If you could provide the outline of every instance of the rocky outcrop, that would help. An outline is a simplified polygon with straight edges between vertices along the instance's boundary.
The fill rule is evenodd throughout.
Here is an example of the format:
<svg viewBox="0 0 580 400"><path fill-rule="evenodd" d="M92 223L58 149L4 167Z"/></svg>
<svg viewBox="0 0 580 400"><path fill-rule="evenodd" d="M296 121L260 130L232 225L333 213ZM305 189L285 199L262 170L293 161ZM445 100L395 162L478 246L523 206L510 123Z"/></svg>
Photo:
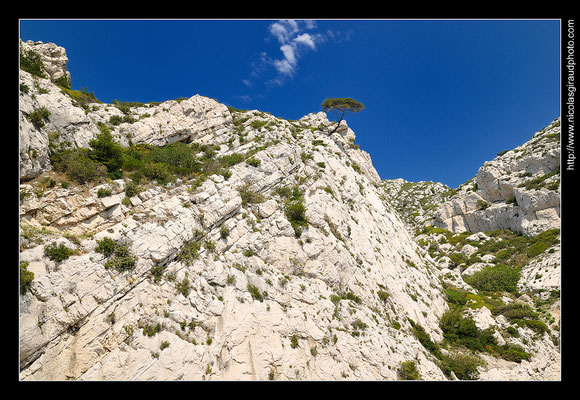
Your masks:
<svg viewBox="0 0 580 400"><path fill-rule="evenodd" d="M560 119L558 118L545 128L533 135L532 139L517 148L503 153L493 160L485 163L479 170L474 179L459 187L457 193L436 210L434 225L455 232L473 232L509 229L529 236L560 226L560 195L559 191L560 147Z"/></svg>
<svg viewBox="0 0 580 400"><path fill-rule="evenodd" d="M231 128L232 121L231 116L226 106L212 99L196 95L188 99L167 101L156 105L145 105L133 109L129 118L120 108L110 104L92 103L85 109L74 105L74 100L60 88L47 81L33 76L21 70L21 81L29 88L27 93L22 93L20 99L20 180L32 179L51 167L49 161L49 144L69 143L75 147L88 147L88 143L99 134L98 124L108 124L111 119L126 120L131 122L121 122L111 127L112 134L123 145L144 143L158 146L179 141L204 143L210 141L214 143L223 143L225 139L224 132ZM35 126L30 120L30 115L40 109L48 110L48 116L44 118L42 126Z"/></svg>
<svg viewBox="0 0 580 400"><path fill-rule="evenodd" d="M232 167L228 178L215 174L193 190L191 181L179 181L164 187L151 183L125 203L123 179L91 187L45 187L39 194L39 179L22 184L21 220L23 239L21 257L35 277L29 293L21 297L21 378L27 380L65 379L164 380L201 379L395 379L399 362L417 358L425 379L444 379L443 373L405 327L409 318L422 324L435 338L440 337L436 316L447 309L435 273L396 215L389 211L378 187L378 176L367 153L349 146L355 134L346 126L329 137L316 127L331 124L318 112L291 123L257 111L231 111L211 99L196 96L180 102L172 101L149 107L132 107L130 115L153 114L136 122L110 126L116 139L160 145L177 141L205 141L220 147L216 157L258 148L252 158L260 160L259 166L242 163ZM127 241L137 261L134 270L121 272L105 268L105 258L94 249L104 237ZM285 214L283 201L275 189L299 184L309 224L298 239ZM68 134L80 146L96 133L97 125L120 113L115 106L98 104L84 115L91 133L73 131ZM57 128L52 118L59 110L54 108L43 129L22 127L23 136L41 135L37 151L46 151L47 130ZM43 250L49 243L67 245L75 254L61 262L50 261ZM178 258L179 252L193 239L202 244L199 258L189 264ZM245 184L265 198L262 202L243 205L237 188ZM156 282L151 270L161 267L164 276ZM147 326L158 326L160 330L152 336L145 334ZM189 283L189 294L178 290L184 280ZM219 233L223 226L230 230L226 239ZM99 188L111 191L104 197L98 197ZM388 299L376 297L379 290L389 294ZM51 88L56 97L59 89Z"/></svg>
<svg viewBox="0 0 580 400"><path fill-rule="evenodd" d="M56 82L63 78L70 83L71 76L67 69L68 59L64 48L53 43L44 43L40 41L30 41L24 42L20 39L20 52L25 53L31 51L39 55L42 62L45 75L51 82Z"/></svg>
<svg viewBox="0 0 580 400"><path fill-rule="evenodd" d="M20 82L27 90L21 92L19 100L19 133L20 179L24 181L32 179L51 168L49 157L49 143L68 143L76 147L88 147L89 141L95 138L99 131L95 124L82 108L74 106L72 98L64 93L61 88L53 84L48 79L41 79L21 70L20 75ZM39 122L33 122L32 116L42 111L46 110L43 117L39 118Z"/></svg>
<svg viewBox="0 0 580 400"><path fill-rule="evenodd" d="M411 233L414 234L418 230L422 230L425 226L433 224L434 214L437 207L446 201L451 194L452 190L447 186L441 183L428 181L412 182L400 178L391 180L383 180L381 184L385 191L386 196L404 221L409 227Z"/></svg>

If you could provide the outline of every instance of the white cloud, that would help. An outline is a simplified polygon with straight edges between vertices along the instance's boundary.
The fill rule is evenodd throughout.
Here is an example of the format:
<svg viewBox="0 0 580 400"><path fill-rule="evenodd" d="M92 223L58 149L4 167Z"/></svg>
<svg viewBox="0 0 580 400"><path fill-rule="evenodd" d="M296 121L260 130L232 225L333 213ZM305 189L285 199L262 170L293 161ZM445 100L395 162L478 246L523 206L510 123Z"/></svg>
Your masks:
<svg viewBox="0 0 580 400"><path fill-rule="evenodd" d="M276 59L271 62L277 71L284 76L292 76L296 70L299 58L303 56L305 50L309 50L316 51L316 43L323 42L323 36L318 34L312 35L308 33L300 33L301 29L296 21L284 21L273 23L270 27L270 31L272 35L276 36L281 43L280 49L283 55L283 59ZM315 27L314 21L308 21L308 23L300 23L306 27Z"/></svg>
<svg viewBox="0 0 580 400"><path fill-rule="evenodd" d="M280 46L280 49L284 55L285 60L292 66L296 65L297 60L296 57L296 46L287 44Z"/></svg>
<svg viewBox="0 0 580 400"><path fill-rule="evenodd" d="M288 79L294 77L298 70L299 60L309 52L313 52L317 51L320 45L328 41L339 42L350 39L350 31L346 35L339 31L328 30L323 33L316 32L317 24L315 20L279 20L272 23L268 26L268 31L271 36L277 40L280 45L279 49L281 53L280 57L272 57L265 52L261 52L256 61L252 63L251 79L244 79L242 82L248 87L252 87L257 79L269 69L273 68L277 75L269 79L264 83L269 84L282 85Z"/></svg>
<svg viewBox="0 0 580 400"><path fill-rule="evenodd" d="M315 29L317 25L315 20L306 20L304 21L306 28L306 29L310 30L311 29Z"/></svg>
<svg viewBox="0 0 580 400"><path fill-rule="evenodd" d="M274 66L279 73L283 75L290 76L294 73L294 68L290 62L286 59L282 59L284 60L274 60L273 63Z"/></svg>
<svg viewBox="0 0 580 400"><path fill-rule="evenodd" d="M237 98L236 99L242 102L246 103L250 102L252 98L251 97L250 95L238 95L233 97Z"/></svg>
<svg viewBox="0 0 580 400"><path fill-rule="evenodd" d="M291 20L280 20L270 25L269 30L272 35L276 37L281 44L288 42L289 38L293 35L299 30L297 21Z"/></svg>
<svg viewBox="0 0 580 400"><path fill-rule="evenodd" d="M330 29L326 31L325 36L333 42L337 43L341 43L344 41L350 41L353 31L349 30L345 32L338 31L334 31Z"/></svg>
<svg viewBox="0 0 580 400"><path fill-rule="evenodd" d="M316 50L315 39L316 41L315 37L307 33L305 33L296 37L293 41L298 44L303 44L309 47L313 50Z"/></svg>

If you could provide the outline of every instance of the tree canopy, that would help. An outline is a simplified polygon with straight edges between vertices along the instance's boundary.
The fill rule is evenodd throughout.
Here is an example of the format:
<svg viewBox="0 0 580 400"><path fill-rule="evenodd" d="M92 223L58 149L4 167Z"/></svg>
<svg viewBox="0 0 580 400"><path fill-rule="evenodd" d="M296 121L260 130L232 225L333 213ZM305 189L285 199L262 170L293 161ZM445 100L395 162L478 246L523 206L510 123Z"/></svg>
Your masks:
<svg viewBox="0 0 580 400"><path fill-rule="evenodd" d="M339 116L339 120L336 126L333 130L329 132L329 136L336 131L340 125L341 122L344 117L345 112L358 112L364 109L364 105L361 103L351 98L326 98L321 105L322 109L326 112L332 112Z"/></svg>

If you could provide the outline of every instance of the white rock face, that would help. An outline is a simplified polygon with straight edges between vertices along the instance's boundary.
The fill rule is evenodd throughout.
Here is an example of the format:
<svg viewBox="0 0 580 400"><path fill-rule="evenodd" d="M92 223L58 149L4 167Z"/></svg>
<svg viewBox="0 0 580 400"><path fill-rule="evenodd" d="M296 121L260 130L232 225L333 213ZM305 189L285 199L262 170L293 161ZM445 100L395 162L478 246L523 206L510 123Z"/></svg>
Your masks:
<svg viewBox="0 0 580 400"><path fill-rule="evenodd" d="M415 182L410 182L400 179L384 180L380 183L385 190L386 194L394 208L399 214L409 227L411 232L417 229L422 230L426 225L433 225L434 211L439 205L445 201L450 190L451 189L442 183L425 181Z"/></svg>
<svg viewBox="0 0 580 400"><path fill-rule="evenodd" d="M98 128L81 107L74 107L70 97L62 93L61 89L46 79L41 79L21 70L20 75L20 82L29 88L27 93L21 92L19 100L19 114L20 180L26 180L31 179L50 168L49 157L49 137L53 137L56 143L69 142L72 146L81 147L88 147L88 143L99 133ZM41 127L34 126L29 120L31 114L42 109L47 110L49 115L44 119Z"/></svg>
<svg viewBox="0 0 580 400"><path fill-rule="evenodd" d="M441 204L435 213L434 225L455 232L474 232L507 229L522 233L527 236L532 236L549 229L560 227L559 161L560 157L559 139L560 131L560 119L558 118L547 127L533 135L532 139L515 149L500 155L495 159L485 163L479 170L473 181L460 186L458 193L447 202ZM475 183L476 190L472 192Z"/></svg>
<svg viewBox="0 0 580 400"><path fill-rule="evenodd" d="M20 259L34 275L30 290L20 295L20 376L21 380L394 380L401 362L415 360L423 380L447 380L436 361L415 336L409 319L421 325L435 342L443 339L438 318L449 308L440 278L450 270L440 270L431 256L418 245L390 201L367 153L354 147L355 134L346 124L329 137L326 133L331 125L323 112L310 114L297 121L288 121L257 111L234 111L214 100L200 96L121 109L111 104L92 103L84 111L47 79L37 79L22 71L20 80L31 89L20 97L21 200L20 213ZM189 176L164 186L152 182L142 183L140 193L126 200L124 179L84 185L45 185L46 178L62 179L51 170L48 157L50 132L59 131L58 139L83 148L99 133L98 123L106 124L121 145L142 143L156 146L179 142L215 145L217 157L250 152L260 164L241 162L229 168L229 175L209 174L203 182ZM126 244L136 263L131 270L107 269L109 259L95 250L106 237ZM298 238L286 214L282 189L298 187L308 222ZM535 377L521 372L510 362L486 372L484 378ZM61 244L72 250L72 255L60 262L50 260L44 250L48 244ZM34 127L26 117L41 106L50 111L43 127ZM246 185L263 200L243 204L239 189ZM180 256L190 243L199 243L197 258L186 259ZM480 326L493 324L494 318L482 309L475 315ZM533 364L545 369L546 358L558 359L548 352ZM468 195L463 205L470 208L477 199ZM114 117L127 118L124 122L113 125ZM533 272L547 267L539 261ZM437 195L448 189L436 186ZM486 241L485 234L472 240ZM554 373L541 375L553 379Z"/></svg>
<svg viewBox="0 0 580 400"><path fill-rule="evenodd" d="M21 52L33 51L40 55L47 78L54 82L63 77L67 78L70 83L70 72L67 71L68 58L64 48L53 43L45 43L38 41L37 42L31 41L24 42L20 39L20 46Z"/></svg>
<svg viewBox="0 0 580 400"><path fill-rule="evenodd" d="M220 156L259 146L250 139L262 135L270 144L252 156L262 162L257 168L244 163L233 166L228 180L216 174L192 191L187 183L165 187L150 185L125 205L122 180L87 189L75 186L47 188L40 197L33 195L38 189L36 181L21 184L21 191L31 194L23 199L20 210L23 230L34 233L47 228L51 233L23 240L21 256L35 276L29 293L21 297L21 378L25 380L191 380L216 379L269 380L396 379L398 363L417 357L424 379L446 379L408 329L407 317L422 324L434 338L440 337L436 318L447 309L435 271L417 252L417 247L396 215L389 211L376 185L379 179L367 153L351 147L355 135L346 125L330 137L312 127L331 124L322 113L309 115L294 124L256 111L236 114L237 119L249 118L239 126L248 140L240 144L233 123L233 114L219 102L196 95L189 99L130 109L133 116L151 114L134 122L110 126L116 139L161 146L176 141L221 144ZM22 156L22 177L32 177L48 169L48 131L59 129L64 139L82 148L99 133L97 126L122 112L112 105L95 104L85 113L49 82L22 72L21 80L33 88L35 81L49 93L21 96L21 119L42 103L51 113L41 130L24 123L20 130L22 148L42 154L42 159ZM284 202L273 189L296 184L299 180L309 224L299 239L284 214ZM120 272L105 268L105 258L94 249L104 237L127 241L137 260L135 270ZM211 252L202 247L200 257L188 266L176 258L184 244L193 238L196 231L216 244ZM75 254L61 263L50 261L43 252L45 244L60 241L75 249ZM237 190L245 182L266 197L265 202L243 206ZM150 270L159 264L168 276L155 283ZM160 331L151 337L143 334L143 327L160 323ZM176 285L186 279L191 287L189 295L179 294ZM251 128L252 121L263 121L272 128L258 130ZM262 301L252 297L249 284L263 294ZM390 297L382 301L375 293L383 287ZM229 227L228 238L221 239L220 227ZM109 189L111 194L98 198L98 188ZM72 242L61 237L65 233L80 238ZM312 158L300 158L303 151L312 154ZM394 329L394 320L403 327Z"/></svg>

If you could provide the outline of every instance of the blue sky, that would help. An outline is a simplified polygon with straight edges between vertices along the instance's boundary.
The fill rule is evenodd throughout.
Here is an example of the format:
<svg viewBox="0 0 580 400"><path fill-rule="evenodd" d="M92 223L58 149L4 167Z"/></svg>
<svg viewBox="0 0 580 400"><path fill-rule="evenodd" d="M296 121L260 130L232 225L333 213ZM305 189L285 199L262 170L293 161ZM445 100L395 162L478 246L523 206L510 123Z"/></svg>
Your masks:
<svg viewBox="0 0 580 400"><path fill-rule="evenodd" d="M86 87L101 101L161 101L200 94L240 109L257 109L285 119L298 119L309 113L321 111L320 105L326 97L352 97L365 105L363 112L346 115L346 120L357 136L357 144L371 155L375 167L383 179L403 178L410 181L430 180L456 187L474 176L483 162L493 159L498 152L516 147L560 115L560 20L365 20L324 19L318 20L211 20L20 20L20 39L55 43L66 48L74 90Z"/></svg>

